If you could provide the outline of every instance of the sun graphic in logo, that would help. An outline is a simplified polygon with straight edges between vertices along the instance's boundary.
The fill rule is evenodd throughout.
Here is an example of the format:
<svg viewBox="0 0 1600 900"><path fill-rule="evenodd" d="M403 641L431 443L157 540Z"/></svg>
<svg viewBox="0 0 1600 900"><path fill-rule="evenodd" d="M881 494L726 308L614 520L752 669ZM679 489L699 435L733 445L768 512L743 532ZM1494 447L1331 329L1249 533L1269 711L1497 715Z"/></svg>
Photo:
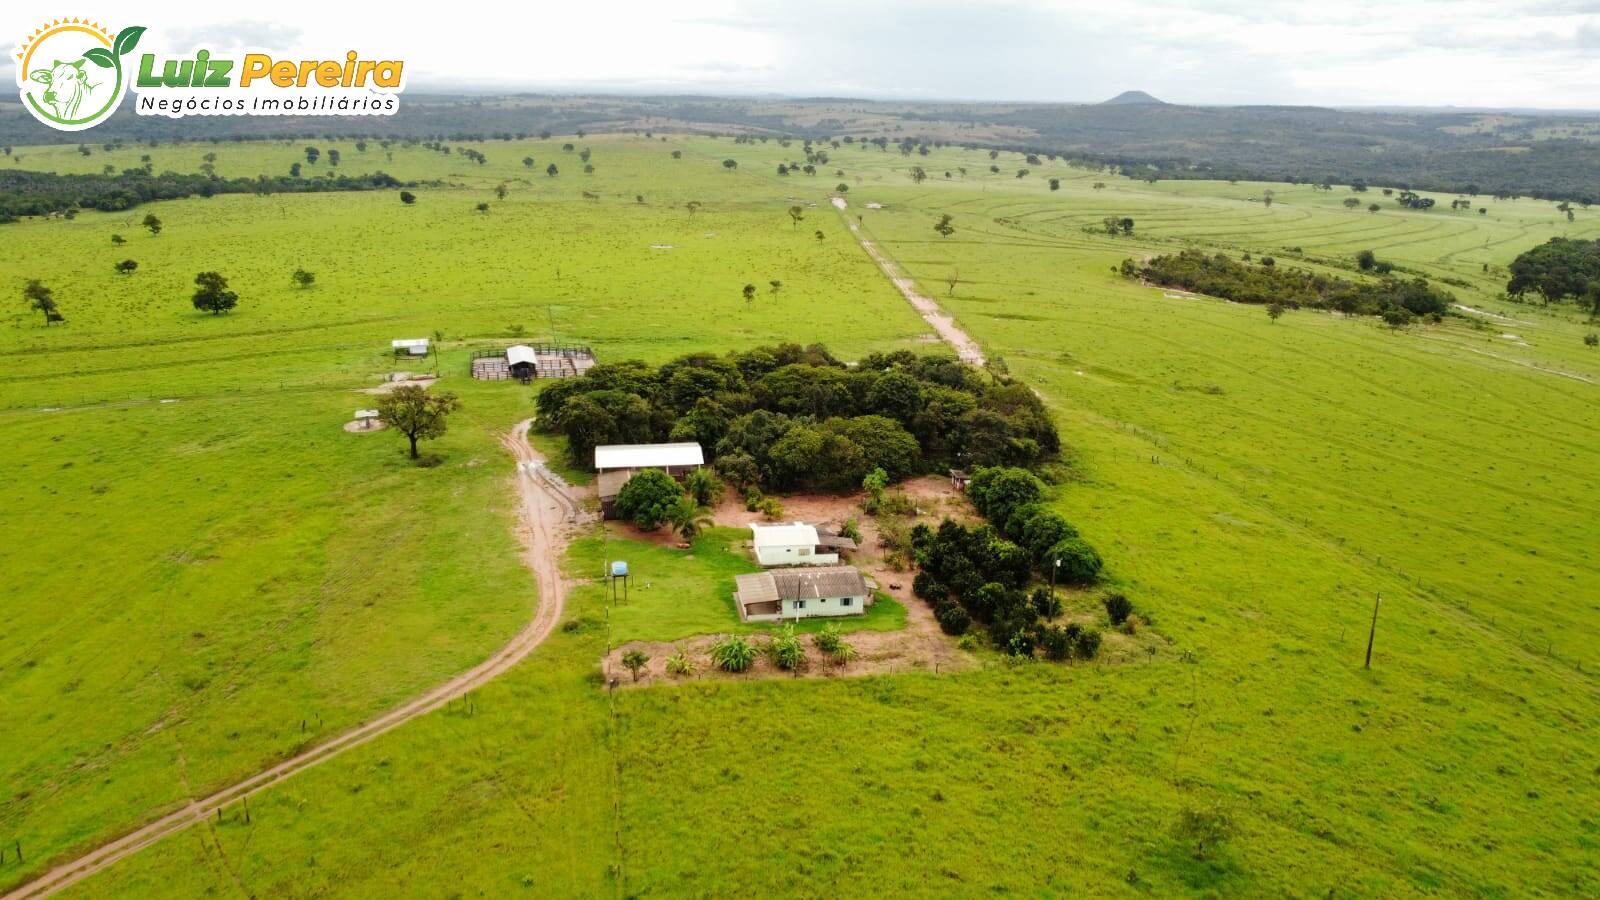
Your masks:
<svg viewBox="0 0 1600 900"><path fill-rule="evenodd" d="M43 24L19 44L17 52L17 81L23 103L38 121L58 130L75 131L91 127L113 113L126 91L130 73L124 71L123 57L133 51L145 27L127 27L113 37L107 29L84 18L59 19Z"/></svg>

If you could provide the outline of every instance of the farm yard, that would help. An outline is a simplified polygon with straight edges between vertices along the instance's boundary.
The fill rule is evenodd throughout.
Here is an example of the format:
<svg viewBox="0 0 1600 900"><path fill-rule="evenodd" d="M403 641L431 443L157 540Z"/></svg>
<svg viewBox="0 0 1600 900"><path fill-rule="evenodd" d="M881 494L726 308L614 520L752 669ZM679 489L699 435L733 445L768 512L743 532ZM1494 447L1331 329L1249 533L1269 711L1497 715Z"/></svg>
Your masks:
<svg viewBox="0 0 1600 900"><path fill-rule="evenodd" d="M1512 303L1501 294L1512 258L1551 237L1600 235L1595 212L1565 218L1547 201L1475 198L1472 211L1404 209L1380 192L1283 184L1145 181L1004 153L937 148L925 156L844 144L814 176L774 174L802 148L697 136L592 135L472 144L486 162L407 145L340 148L346 175L382 170L415 185L412 205L388 191L196 198L0 226L0 266L14 298L0 322L0 438L9 447L0 646L0 887L12 888L141 824L382 714L491 656L531 620L542 599L520 556L513 459L501 442L556 379L481 381L469 377L474 352L521 343L581 341L603 363L819 342L852 362L874 352L951 353L856 241L856 230L1002 368L1036 391L1062 437L1048 500L1105 558L1101 585L1063 590L1066 617L1105 626L1104 593L1123 592L1149 624L1128 651L1058 666L933 633L931 607L879 561L871 532L862 568L903 588L839 629L865 648L912 633L938 641L961 665L841 678L698 677L608 692L626 642L645 644L658 668L673 646L774 630L737 620L733 578L756 570L734 529L756 518L730 497L688 549L616 526L577 534L562 561L569 589L560 626L521 663L464 696L123 859L67 889L83 896L451 892L613 895L704 893L709 879L767 893L1597 894L1600 768L1594 631L1600 626L1598 352L1582 342L1597 327L1570 304ZM1376 318L1230 303L1122 278L1119 264L1193 247L1353 278L1361 249L1455 294L1457 314L1394 329ZM396 367L389 339L434 334L434 386L462 402L427 468L409 465L393 429L358 438L338 430ZM16 147L16 168L93 173L106 164L192 171L213 150L219 175L286 174L305 141L120 148ZM861 495L777 490L792 518L840 521ZM240 303L224 316L195 312L187 300L202 269L225 273ZM1194 811L1222 810L1227 836L1212 853L1193 854L1180 824ZM67 321L50 327L16 298L29 277L50 285ZM628 602L613 605L594 572L622 557L636 570ZM557 434L528 437L573 484L585 479ZM1382 595L1370 670L1362 666L1376 595ZM927 509L969 517L960 498L942 494ZM592 148L592 175L562 145Z"/></svg>

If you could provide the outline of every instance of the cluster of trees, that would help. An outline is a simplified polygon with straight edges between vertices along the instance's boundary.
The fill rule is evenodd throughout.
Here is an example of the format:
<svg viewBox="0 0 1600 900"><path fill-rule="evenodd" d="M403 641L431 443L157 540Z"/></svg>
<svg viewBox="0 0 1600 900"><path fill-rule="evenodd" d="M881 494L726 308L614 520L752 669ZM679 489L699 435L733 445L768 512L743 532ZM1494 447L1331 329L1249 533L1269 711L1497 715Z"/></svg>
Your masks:
<svg viewBox="0 0 1600 900"><path fill-rule="evenodd" d="M1175 287L1242 303L1338 310L1343 313L1392 317L1431 316L1436 318L1446 314L1455 298L1451 293L1434 287L1424 278L1403 279L1389 276L1375 281L1357 281L1291 268L1279 267L1269 258L1263 258L1260 265L1252 265L1221 253L1211 254L1191 249L1175 254L1158 256L1141 265L1130 259L1123 262L1120 269L1124 276L1167 287Z"/></svg>
<svg viewBox="0 0 1600 900"><path fill-rule="evenodd" d="M647 469L631 477L619 491L615 501L615 509L618 516L645 531L653 531L664 524L669 525L686 540L691 540L711 521L707 509L719 501L724 487L712 471L703 468L693 471L681 485L663 470Z"/></svg>
<svg viewBox="0 0 1600 900"><path fill-rule="evenodd" d="M821 345L783 344L720 356L705 353L686 355L657 368L635 361L597 365L582 377L552 383L537 399L540 427L565 434L574 463L588 465L595 445L689 440L700 442L724 480L740 488L843 490L856 488L873 469L882 469L890 481L944 468L1034 464L1060 455L1060 437L1038 398L1023 384L967 366L950 357L917 355L907 351L871 354L854 366L846 366Z"/></svg>
<svg viewBox="0 0 1600 900"><path fill-rule="evenodd" d="M196 196L209 197L217 194L244 193L266 194L387 189L402 186L402 182L384 173L304 179L287 176L227 179L210 175L167 172L157 175L141 167L116 174L63 174L0 169L0 223L15 222L19 217L47 215L81 208L114 211L128 210L142 203Z"/></svg>
<svg viewBox="0 0 1600 900"><path fill-rule="evenodd" d="M1570 298L1580 301L1591 310L1591 315L1600 317L1600 241L1557 237L1519 254L1509 267L1511 275L1506 287L1507 293L1519 297L1530 291L1536 292L1548 303Z"/></svg>
<svg viewBox="0 0 1600 900"><path fill-rule="evenodd" d="M993 644L1016 655L1031 656L1038 647L1051 659L1091 658L1099 647L1100 633L1074 625L1060 627L1044 621L1060 615L1061 606L1053 591L1055 582L1083 585L1097 581L1103 566L1099 555L1062 516L1043 505L1044 485L1029 472L1016 467L991 467L977 471L968 486L969 497L991 522L970 529L947 519L935 530L921 523L910 532L913 552L920 569L912 584L915 593L932 604L942 629L951 634L963 634L974 620L987 625ZM1051 587L1026 590L1036 573L1051 580Z"/></svg>

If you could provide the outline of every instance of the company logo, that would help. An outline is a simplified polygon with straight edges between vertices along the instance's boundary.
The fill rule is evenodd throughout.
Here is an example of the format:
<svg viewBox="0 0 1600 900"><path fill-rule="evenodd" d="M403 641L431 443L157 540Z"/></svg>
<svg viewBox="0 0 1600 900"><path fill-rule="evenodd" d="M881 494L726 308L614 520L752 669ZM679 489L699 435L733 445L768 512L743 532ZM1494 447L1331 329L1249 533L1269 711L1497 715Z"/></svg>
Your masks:
<svg viewBox="0 0 1600 900"><path fill-rule="evenodd" d="M123 29L114 36L97 23L75 18L48 22L19 44L17 78L23 104L40 122L62 131L79 131L93 126L111 114L123 98L129 83L124 57L133 50L146 28L136 26Z"/></svg>
<svg viewBox="0 0 1600 900"><path fill-rule="evenodd" d="M99 123L116 110L130 86L138 96L133 108L138 114L177 117L195 115L392 115L405 82L404 61L364 59L352 49L335 58L315 59L282 58L270 52L252 50L234 56L200 48L182 58L162 58L153 53L130 55L147 29L135 25L115 33L86 19L59 19L42 26L19 45L17 80L24 104L40 122L62 131L78 131Z"/></svg>

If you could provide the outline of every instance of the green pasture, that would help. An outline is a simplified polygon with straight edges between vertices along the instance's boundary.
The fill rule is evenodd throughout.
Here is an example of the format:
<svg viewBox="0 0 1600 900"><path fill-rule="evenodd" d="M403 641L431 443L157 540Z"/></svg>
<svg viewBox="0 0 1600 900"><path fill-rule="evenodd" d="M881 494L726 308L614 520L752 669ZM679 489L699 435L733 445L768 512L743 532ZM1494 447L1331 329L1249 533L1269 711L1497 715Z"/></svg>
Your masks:
<svg viewBox="0 0 1600 900"><path fill-rule="evenodd" d="M986 348L1046 397L1071 451L1054 502L1105 555L1110 580L1169 643L1160 655L1128 663L986 665L961 675L691 683L606 694L594 675L605 646L602 588L579 583L562 629L524 665L458 703L253 798L250 825L236 814L162 842L81 885L80 895L511 893L551 895L857 894L1578 895L1600 894L1596 510L1600 508L1600 354L1581 340L1599 327L1570 307L1512 303L1497 294L1514 254L1553 235L1600 235L1600 213L1480 197L1471 212L1402 210L1378 188L1142 181L1004 154L938 148L925 157L844 145L813 176L776 174L777 163L805 159L799 144L592 136L594 175L553 142L484 142L485 166L417 147L343 152L342 169L442 181L405 208L391 192L212 198L0 227L0 265L13 299L0 319L0 431L21 475L7 481L0 652L0 771L15 801L0 805L0 844L19 837L29 858L0 864L3 886L384 708L482 657L520 627L536 598L516 553L503 431L532 412L528 389L465 379L469 349L523 335L589 342L605 360L818 339L844 354L925 345L927 330L851 240L825 195L843 181L852 217ZM1342 272L1361 248L1446 284L1473 313L1396 332L1369 320L1178 297L1113 275L1121 259L1189 245ZM736 628L723 588L748 567L715 530L687 551L630 541L625 552L651 586L610 612L615 634L657 640ZM466 403L432 470L405 466L393 435L347 435L338 429L391 362L388 339L445 332L441 370ZM213 149L221 175L285 171L305 142L121 149L21 148L22 166L93 172L106 163L192 170ZM1173 831L1182 809L1216 806L1232 819L1231 839L1199 860ZM238 312L213 319L188 308L189 282L200 269L223 270L243 296ZM69 323L48 329L18 299L27 276L51 283ZM593 571L620 543L578 542L568 571ZM1087 232L1110 214L1137 220L1127 238ZM1371 670L1361 665L1377 594L1383 595ZM294 289L288 275L299 265L319 273L316 288ZM135 227L147 210L168 223L156 239Z"/></svg>

